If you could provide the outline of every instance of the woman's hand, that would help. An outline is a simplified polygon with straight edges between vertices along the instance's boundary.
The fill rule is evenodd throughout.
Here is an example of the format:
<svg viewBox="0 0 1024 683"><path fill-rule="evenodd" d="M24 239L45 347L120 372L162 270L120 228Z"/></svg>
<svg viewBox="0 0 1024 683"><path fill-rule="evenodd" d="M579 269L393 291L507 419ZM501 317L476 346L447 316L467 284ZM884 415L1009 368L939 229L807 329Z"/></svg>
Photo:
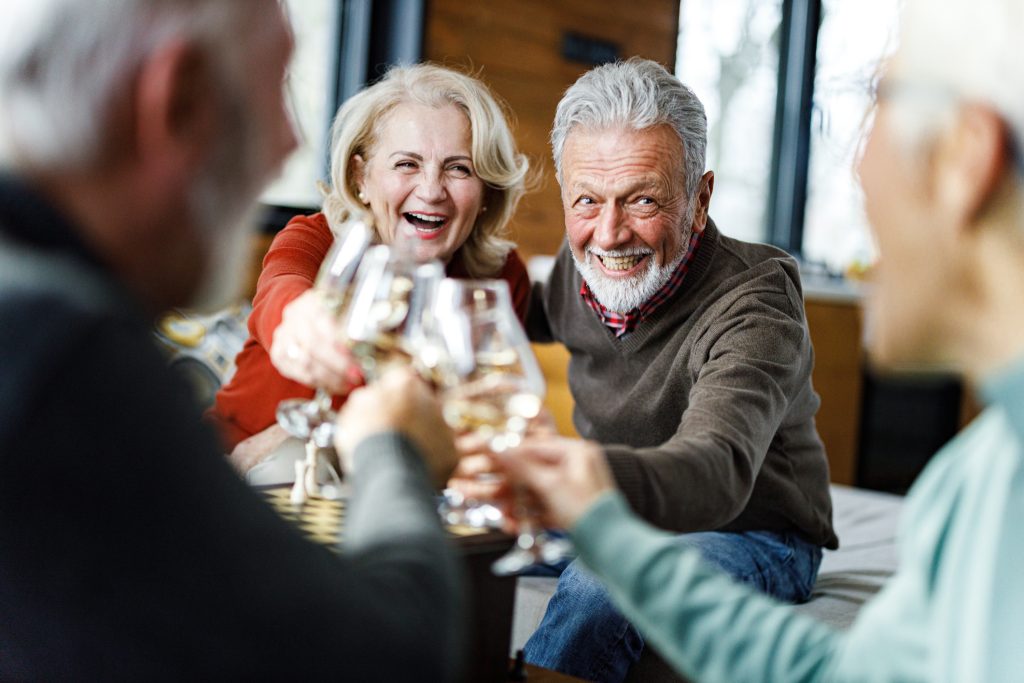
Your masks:
<svg viewBox="0 0 1024 683"><path fill-rule="evenodd" d="M614 481L601 449L595 442L550 435L528 438L518 447L496 456L514 485L525 487L535 498L541 519L547 526L570 529L600 496L614 488Z"/></svg>
<svg viewBox="0 0 1024 683"><path fill-rule="evenodd" d="M228 456L228 460L238 473L244 475L253 467L261 462L288 438L288 434L280 425L274 424L261 432L257 433L238 443L232 452Z"/></svg>
<svg viewBox="0 0 1024 683"><path fill-rule="evenodd" d="M320 293L314 290L308 290L286 306L283 311L282 322L274 332L270 355L274 367L285 377L314 388L323 388L333 395L345 395L362 381L358 366L345 346L339 332L337 319L327 308Z"/></svg>
<svg viewBox="0 0 1024 683"><path fill-rule="evenodd" d="M443 419L439 402L429 386L408 368L396 368L388 371L372 385L353 391L340 411L335 436L335 446L346 472L351 472L354 465L352 459L355 448L364 439L374 434L391 431L400 432L416 446L432 476L432 483L440 489L454 470L457 460L452 432Z"/></svg>

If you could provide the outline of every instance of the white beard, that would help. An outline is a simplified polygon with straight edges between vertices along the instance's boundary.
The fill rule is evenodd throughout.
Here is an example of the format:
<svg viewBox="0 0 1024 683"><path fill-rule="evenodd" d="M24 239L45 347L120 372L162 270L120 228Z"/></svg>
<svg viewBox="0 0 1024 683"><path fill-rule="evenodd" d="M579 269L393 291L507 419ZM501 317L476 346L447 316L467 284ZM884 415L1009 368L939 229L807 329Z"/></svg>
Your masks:
<svg viewBox="0 0 1024 683"><path fill-rule="evenodd" d="M188 306L195 310L210 311L235 302L240 295L244 276L251 253L251 237L256 226L259 207L256 201L266 181L261 162L262 149L260 137L249 119L240 113L238 101L230 106L236 115L228 117L238 122L233 126L229 126L205 169L197 175L189 194L189 216L205 248L206 263L203 276Z"/></svg>
<svg viewBox="0 0 1024 683"><path fill-rule="evenodd" d="M586 247L583 260L579 259L572 253L576 268L596 298L605 308L615 312L624 313L635 309L655 295L668 281L686 253L684 248L670 263L659 266L652 251L645 247L637 247L621 250L605 251L592 247ZM627 279L610 279L592 262L599 256L628 256L643 253L650 254L648 264L642 271Z"/></svg>

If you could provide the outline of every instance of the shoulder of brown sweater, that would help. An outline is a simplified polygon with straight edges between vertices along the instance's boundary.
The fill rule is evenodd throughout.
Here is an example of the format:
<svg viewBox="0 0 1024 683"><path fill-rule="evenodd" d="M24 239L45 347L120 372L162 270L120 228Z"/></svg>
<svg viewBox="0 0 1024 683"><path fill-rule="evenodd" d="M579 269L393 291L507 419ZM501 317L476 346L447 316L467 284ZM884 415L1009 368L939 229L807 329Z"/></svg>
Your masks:
<svg viewBox="0 0 1024 683"><path fill-rule="evenodd" d="M729 288L742 287L749 293L755 291L768 291L786 294L802 304L803 296L799 265L795 258L780 248L768 244L745 241L723 235L709 217L708 230L716 241L717 263L711 263L712 274L710 279L719 281L716 287L725 285ZM723 257L733 263L722 263Z"/></svg>

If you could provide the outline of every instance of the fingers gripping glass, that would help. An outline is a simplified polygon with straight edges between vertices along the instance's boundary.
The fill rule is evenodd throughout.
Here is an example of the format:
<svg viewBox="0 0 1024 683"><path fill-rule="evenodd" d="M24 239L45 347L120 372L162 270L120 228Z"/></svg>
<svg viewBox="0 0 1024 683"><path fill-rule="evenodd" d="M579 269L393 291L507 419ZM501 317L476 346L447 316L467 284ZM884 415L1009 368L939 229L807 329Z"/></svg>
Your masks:
<svg viewBox="0 0 1024 683"><path fill-rule="evenodd" d="M279 403L276 414L278 424L293 436L305 440L306 460L296 464L296 479L291 500L298 505L308 496L315 496L321 493L316 477L321 450L330 446L333 433L332 428L336 415L332 408L332 397L325 389L318 387L313 399L288 399ZM353 276L372 239L372 229L364 220L355 220L346 224L344 230L335 240L320 269L314 287L319 292L332 315L339 318L347 306L351 296ZM337 472L325 462L336 487L340 482Z"/></svg>
<svg viewBox="0 0 1024 683"><path fill-rule="evenodd" d="M473 434L492 452L502 452L519 445L531 419L539 414L545 389L543 376L513 309L507 283L499 280L459 280L445 279L437 287L433 303L422 322L418 353L419 360L440 387L445 420L457 434ZM528 513L520 509L521 530L515 548L496 562L492 569L500 575L515 573L539 561L553 561L561 558L566 548L549 544L545 535L538 533ZM467 500L456 492L447 491L441 512L446 522L483 526L498 526L502 520L500 510L486 501ZM522 497L517 496L517 505L523 507ZM493 480L493 475L483 475L484 480Z"/></svg>

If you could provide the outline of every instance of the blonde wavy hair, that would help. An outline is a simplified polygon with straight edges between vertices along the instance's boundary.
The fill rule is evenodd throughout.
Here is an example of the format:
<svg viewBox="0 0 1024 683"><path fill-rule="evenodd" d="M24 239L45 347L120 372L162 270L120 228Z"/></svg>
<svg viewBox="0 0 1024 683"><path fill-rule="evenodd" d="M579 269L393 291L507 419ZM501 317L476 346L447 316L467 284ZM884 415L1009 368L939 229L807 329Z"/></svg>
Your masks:
<svg viewBox="0 0 1024 683"><path fill-rule="evenodd" d="M471 153L476 173L485 184L484 204L488 209L478 217L466 241L458 250L468 272L475 277L490 277L500 271L515 244L505 238L507 226L519 201L527 189L529 179L529 159L518 151L503 107L485 85L477 79L445 67L425 63L416 65L392 67L381 80L348 99L339 110L332 125L330 186L322 185L323 211L333 231L352 215L366 212L366 208L359 199L351 164L355 155L368 156L377 139L387 114L399 104L412 103L438 108L454 104L467 115L471 129Z"/></svg>

